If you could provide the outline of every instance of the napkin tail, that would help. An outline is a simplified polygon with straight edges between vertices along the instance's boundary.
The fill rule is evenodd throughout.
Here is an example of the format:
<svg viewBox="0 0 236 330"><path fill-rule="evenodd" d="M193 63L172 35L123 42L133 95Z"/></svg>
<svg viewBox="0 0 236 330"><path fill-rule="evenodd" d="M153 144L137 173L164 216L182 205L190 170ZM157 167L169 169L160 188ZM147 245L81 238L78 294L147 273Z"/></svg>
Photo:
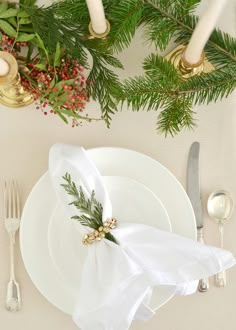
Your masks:
<svg viewBox="0 0 236 330"><path fill-rule="evenodd" d="M115 290L113 295L106 304L95 310L89 312L88 308L84 306L82 301L78 303L73 316L74 322L83 330L128 330L133 320L133 319L146 320L153 316L154 312L147 306L143 303L149 296L150 288L147 282L147 278L143 274L139 274L130 279L128 286L121 291Z"/></svg>

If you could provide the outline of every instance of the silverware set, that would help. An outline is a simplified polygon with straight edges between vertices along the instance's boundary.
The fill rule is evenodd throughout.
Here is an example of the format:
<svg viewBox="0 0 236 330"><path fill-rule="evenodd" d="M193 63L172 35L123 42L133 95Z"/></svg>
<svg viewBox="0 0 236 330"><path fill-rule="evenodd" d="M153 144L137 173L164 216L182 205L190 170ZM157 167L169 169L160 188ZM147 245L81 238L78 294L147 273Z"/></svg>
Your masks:
<svg viewBox="0 0 236 330"><path fill-rule="evenodd" d="M199 164L200 142L193 142L190 148L188 160L187 177L187 192L191 202L194 212L196 220L197 232L198 241L204 244L203 223L200 181ZM223 248L224 223L231 218L234 206L234 202L230 194L223 190L222 190L211 193L207 202L207 210L209 217L213 219L217 222L219 230L219 247ZM225 271L215 275L215 285L218 287L226 287L226 275ZM199 280L198 291L201 292L207 292L209 288L209 280L207 278Z"/></svg>
<svg viewBox="0 0 236 330"><path fill-rule="evenodd" d="M8 283L7 288L6 300L5 305L7 310L13 312L17 311L21 309L21 299L20 288L19 284L16 279L15 270L15 259L14 254L16 239L16 234L19 229L20 225L20 221L21 211L20 204L19 191L18 186L16 181L9 182L5 182L4 197L4 220L5 228L7 232L9 237L10 259L10 279Z"/></svg>

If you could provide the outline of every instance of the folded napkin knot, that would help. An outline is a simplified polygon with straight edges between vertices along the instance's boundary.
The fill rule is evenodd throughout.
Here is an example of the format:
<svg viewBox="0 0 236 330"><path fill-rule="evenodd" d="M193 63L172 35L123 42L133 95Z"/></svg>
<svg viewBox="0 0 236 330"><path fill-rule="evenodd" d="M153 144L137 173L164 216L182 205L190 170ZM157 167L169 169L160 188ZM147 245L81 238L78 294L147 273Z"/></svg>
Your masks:
<svg viewBox="0 0 236 330"><path fill-rule="evenodd" d="M104 226L101 226L96 230L88 234L85 234L82 241L84 245L88 245L100 240L106 237L106 233L107 235L112 229L116 228L117 224L117 219L113 218L111 219L107 219L104 224Z"/></svg>

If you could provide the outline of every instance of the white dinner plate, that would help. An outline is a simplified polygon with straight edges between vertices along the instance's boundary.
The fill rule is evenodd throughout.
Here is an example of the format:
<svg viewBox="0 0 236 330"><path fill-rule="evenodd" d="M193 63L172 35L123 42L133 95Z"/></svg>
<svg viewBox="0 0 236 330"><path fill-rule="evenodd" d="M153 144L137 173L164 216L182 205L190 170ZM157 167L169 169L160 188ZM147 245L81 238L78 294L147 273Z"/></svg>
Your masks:
<svg viewBox="0 0 236 330"><path fill-rule="evenodd" d="M74 302L71 298L71 291L66 287L63 279L56 269L49 252L47 230L48 232L48 225L57 204L56 197L46 173L36 184L32 190L28 198L23 211L20 233L20 243L23 260L28 273L38 290L54 305L65 312L70 314L74 307ZM119 176L131 178L146 186L160 199L168 213L173 232L195 239L196 235L195 218L191 204L182 186L172 174L163 166L158 162L149 157L131 150L116 148L95 148L87 151L89 155L96 165L102 176ZM171 298L171 292L166 288L160 288L160 294L162 302L154 301L152 305L159 307Z"/></svg>
<svg viewBox="0 0 236 330"><path fill-rule="evenodd" d="M113 211L112 214L118 221L118 223L126 222L127 223L144 223L151 226L154 226L162 230L171 231L171 227L168 215L162 203L152 191L142 184L132 179L124 177L108 177L104 176L103 180L110 197ZM48 239L49 251L53 262L65 285L71 292L71 298L75 301L80 285L80 278L84 260L87 254L87 248L82 243L82 236L79 230L80 226L77 221L73 221L68 218L68 215L62 206L58 203L49 222L48 231ZM155 308L163 303L163 299L158 290L152 295L156 303Z"/></svg>

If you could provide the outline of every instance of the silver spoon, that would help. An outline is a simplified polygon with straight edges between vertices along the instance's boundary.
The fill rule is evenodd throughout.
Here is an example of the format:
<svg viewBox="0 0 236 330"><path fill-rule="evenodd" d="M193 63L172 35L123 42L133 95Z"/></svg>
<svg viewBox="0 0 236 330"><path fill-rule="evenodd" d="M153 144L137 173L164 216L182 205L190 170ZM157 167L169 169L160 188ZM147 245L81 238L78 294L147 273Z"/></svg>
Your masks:
<svg viewBox="0 0 236 330"><path fill-rule="evenodd" d="M230 219L231 216L233 211L234 203L233 199L229 193L223 190L218 191L214 192L208 197L207 207L208 213L211 218L217 221L219 230L219 244L220 248L223 248L224 242L223 244L224 232L224 222ZM226 285L226 275L225 271L222 272L215 275L215 285L221 287L225 287Z"/></svg>

